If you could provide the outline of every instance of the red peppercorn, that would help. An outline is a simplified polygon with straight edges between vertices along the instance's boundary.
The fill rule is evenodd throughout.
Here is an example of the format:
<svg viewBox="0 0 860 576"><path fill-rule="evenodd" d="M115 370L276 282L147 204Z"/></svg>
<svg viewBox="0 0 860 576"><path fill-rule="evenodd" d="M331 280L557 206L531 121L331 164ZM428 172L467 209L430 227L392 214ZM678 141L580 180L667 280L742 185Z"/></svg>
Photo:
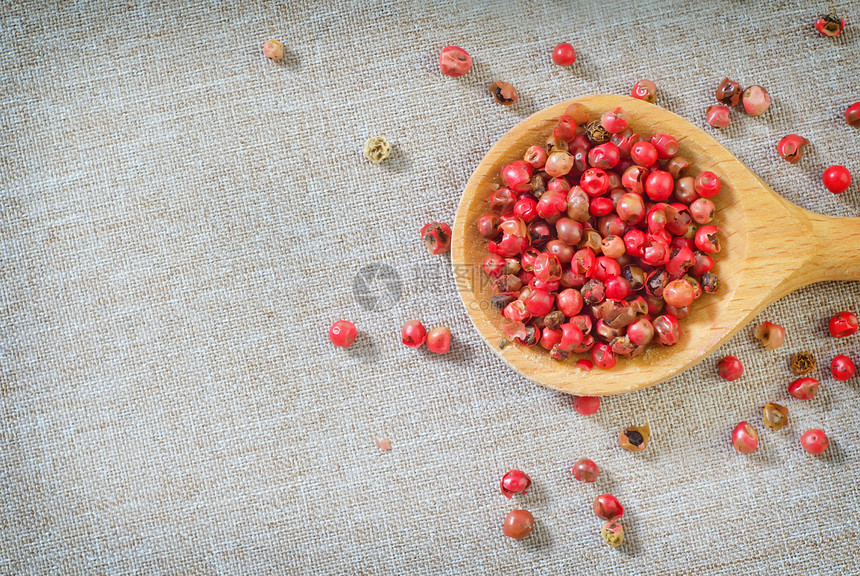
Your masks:
<svg viewBox="0 0 860 576"><path fill-rule="evenodd" d="M608 174L602 169L593 167L584 171L580 179L580 186L588 195L593 197L605 194L609 189L610 184Z"/></svg>
<svg viewBox="0 0 860 576"><path fill-rule="evenodd" d="M649 198L657 202L661 202L667 200L671 195L674 188L674 181L671 174L663 170L655 170L648 175L645 181L644 189Z"/></svg>
<svg viewBox="0 0 860 576"><path fill-rule="evenodd" d="M619 106L613 110L605 112L601 117L600 124L609 134L615 134L623 132L628 126L627 114Z"/></svg>
<svg viewBox="0 0 860 576"><path fill-rule="evenodd" d="M657 85L652 81L647 79L643 79L634 84L631 94L632 97L651 103L655 103L656 99Z"/></svg>
<svg viewBox="0 0 860 576"><path fill-rule="evenodd" d="M853 104L846 109L845 116L846 121L850 126L855 127L860 126L860 102L858 102Z"/></svg>
<svg viewBox="0 0 860 576"><path fill-rule="evenodd" d="M754 85L745 89L742 95L742 104L748 115L755 117L764 113L770 106L771 102L771 98L766 89L758 85Z"/></svg>
<svg viewBox="0 0 860 576"><path fill-rule="evenodd" d="M534 527L534 518L532 514L525 510L512 510L505 518L503 529L506 536L518 540L526 538L532 531Z"/></svg>
<svg viewBox="0 0 860 576"><path fill-rule="evenodd" d="M427 333L425 328L421 322L416 320L412 320L403 325L402 332L402 343L407 346L417 348L423 345L427 338Z"/></svg>
<svg viewBox="0 0 860 576"><path fill-rule="evenodd" d="M451 230L447 223L432 222L422 227L420 231L421 238L432 254L441 254L450 250L451 238Z"/></svg>
<svg viewBox="0 0 860 576"><path fill-rule="evenodd" d="M518 160L502 167L500 173L503 184L515 192L528 192L531 188L531 179L533 172L532 165L522 160Z"/></svg>
<svg viewBox="0 0 860 576"><path fill-rule="evenodd" d="M835 37L841 35L845 27L845 20L833 14L826 14L819 17L814 24L815 29L823 36L830 37Z"/></svg>
<svg viewBox="0 0 860 576"><path fill-rule="evenodd" d="M851 183L851 173L846 167L839 165L835 165L826 169L822 177L825 187L834 194L839 194L847 190Z"/></svg>
<svg viewBox="0 0 860 576"><path fill-rule="evenodd" d="M845 311L837 314L832 317L829 322L829 330L832 336L838 338L843 338L852 335L858 331L858 319L856 315L850 312Z"/></svg>
<svg viewBox="0 0 860 576"><path fill-rule="evenodd" d="M500 488L503 495L510 499L514 494L526 494L527 489L531 486L532 482L531 478L524 471L513 469L504 474L500 484Z"/></svg>
<svg viewBox="0 0 860 576"><path fill-rule="evenodd" d="M572 45L568 43L559 43L552 52L552 59L554 63L560 66L568 66L573 64L576 59L575 51Z"/></svg>
<svg viewBox="0 0 860 576"><path fill-rule="evenodd" d="M690 206L689 210L693 220L699 224L707 224L713 219L715 208L713 201L707 198L697 198Z"/></svg>
<svg viewBox="0 0 860 576"><path fill-rule="evenodd" d="M688 306L692 303L695 298L695 293L692 286L687 282L681 279L669 282L664 288L663 293L663 297L667 304L674 307L681 308Z"/></svg>
<svg viewBox="0 0 860 576"><path fill-rule="evenodd" d="M728 381L733 381L738 379L743 375L744 369L742 363L737 357L729 355L725 357L718 362L718 371L721 378Z"/></svg>
<svg viewBox="0 0 860 576"><path fill-rule="evenodd" d="M815 397L818 391L820 382L817 379L809 377L802 377L790 383L788 390L789 394L794 397L801 400L809 400Z"/></svg>
<svg viewBox="0 0 860 576"><path fill-rule="evenodd" d="M548 155L545 149L541 146L533 145L528 149L524 155L523 160L529 164L535 169L539 169L543 167L547 161Z"/></svg>
<svg viewBox="0 0 860 576"><path fill-rule="evenodd" d="M801 437L800 441L803 448L810 454L818 455L824 452L829 446L829 439L823 431L819 429L812 429L804 433Z"/></svg>
<svg viewBox="0 0 860 576"><path fill-rule="evenodd" d="M728 107L721 105L713 105L706 108L706 119L709 125L716 128L724 128L730 125L730 111Z"/></svg>
<svg viewBox="0 0 860 576"><path fill-rule="evenodd" d="M719 252L721 248L717 234L718 228L712 225L707 225L697 229L695 236L695 243L697 248L703 252L710 254Z"/></svg>
<svg viewBox="0 0 860 576"><path fill-rule="evenodd" d="M838 381L846 381L855 375L855 364L847 355L837 355L832 361L830 370L834 378Z"/></svg>
<svg viewBox="0 0 860 576"><path fill-rule="evenodd" d="M592 483L596 481L600 473L598 466L591 460L586 458L582 458L575 463L572 468L572 474L576 480L588 483Z"/></svg>
<svg viewBox="0 0 860 576"><path fill-rule="evenodd" d="M630 158L636 165L644 167L649 167L655 164L658 159L658 153L656 147L649 142L641 141L633 144L630 149Z"/></svg>
<svg viewBox="0 0 860 576"><path fill-rule="evenodd" d="M678 153L678 143L674 136L658 133L651 137L651 142L656 148L658 152L658 157L663 160L666 160Z"/></svg>
<svg viewBox="0 0 860 576"><path fill-rule="evenodd" d="M431 330L427 335L426 342L429 350L434 353L441 354L447 353L450 348L451 338L451 334L449 329L445 327L441 327Z"/></svg>
<svg viewBox="0 0 860 576"><path fill-rule="evenodd" d="M472 57L464 50L456 46L447 46L442 49L439 59L440 70L445 76L458 77L464 75L469 71L472 65Z"/></svg>
<svg viewBox="0 0 860 576"><path fill-rule="evenodd" d="M656 317L652 323L655 331L655 335L659 343L665 346L671 346L677 344L680 338L680 326L677 319L671 315L667 314Z"/></svg>
<svg viewBox="0 0 860 576"><path fill-rule="evenodd" d="M740 422L734 429L731 436L733 445L737 451L745 454L749 454L753 452L757 449L759 441L759 437L754 428L746 422Z"/></svg>
<svg viewBox="0 0 860 576"><path fill-rule="evenodd" d="M580 359L575 364L578 369L585 371L589 371L593 369L593 364L590 360Z"/></svg>
<svg viewBox="0 0 860 576"><path fill-rule="evenodd" d="M603 520L608 521L614 521L620 519L624 513L624 509L616 497L609 494L600 494L595 499L593 503L593 510L596 515Z"/></svg>
<svg viewBox="0 0 860 576"><path fill-rule="evenodd" d="M577 126L570 115L562 115L559 119L557 124L553 129L552 133L553 137L559 140L567 142L571 141L576 135Z"/></svg>
<svg viewBox="0 0 860 576"><path fill-rule="evenodd" d="M709 171L704 171L695 178L694 185L696 193L703 197L709 198L717 195L721 188L721 183L718 177L713 173Z"/></svg>
<svg viewBox="0 0 860 576"><path fill-rule="evenodd" d="M596 413L600 406L600 397L590 396L577 396L574 400L574 408L577 413L587 416Z"/></svg>
<svg viewBox="0 0 860 576"><path fill-rule="evenodd" d="M617 361L611 347L607 344L601 343L597 343L592 350L592 359L595 366L604 369L610 369L615 366Z"/></svg>
<svg viewBox="0 0 860 576"><path fill-rule="evenodd" d="M610 169L615 167L619 162L621 157L619 149L613 142L608 142L594 147L589 150L587 157L589 164L593 167L604 169Z"/></svg>
<svg viewBox="0 0 860 576"><path fill-rule="evenodd" d="M718 87L715 93L715 97L718 102L727 106L735 106L740 103L743 91L739 83L732 81L725 77Z"/></svg>
<svg viewBox="0 0 860 576"><path fill-rule="evenodd" d="M805 148L811 143L807 139L795 134L789 134L780 140L777 145L777 150L781 157L790 163L794 164L800 161L805 152Z"/></svg>
<svg viewBox="0 0 860 576"><path fill-rule="evenodd" d="M478 231L481 236L488 239L495 239L499 234L499 225L501 221L497 214L489 213L479 217L477 224Z"/></svg>
<svg viewBox="0 0 860 576"><path fill-rule="evenodd" d="M329 337L332 343L338 347L348 347L353 343L357 336L357 330L355 326L351 321L339 320L332 325L329 331Z"/></svg>
<svg viewBox="0 0 860 576"><path fill-rule="evenodd" d="M555 303L555 296L547 291L542 289L534 289L526 296L524 300L530 313L534 317L538 317L543 316L552 311Z"/></svg>

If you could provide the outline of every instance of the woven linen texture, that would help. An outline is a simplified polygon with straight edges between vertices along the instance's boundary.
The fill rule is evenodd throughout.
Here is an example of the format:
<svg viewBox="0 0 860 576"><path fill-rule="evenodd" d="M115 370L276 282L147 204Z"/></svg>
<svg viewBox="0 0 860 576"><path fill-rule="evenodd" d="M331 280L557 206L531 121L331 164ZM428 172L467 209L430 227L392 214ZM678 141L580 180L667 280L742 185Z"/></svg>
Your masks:
<svg viewBox="0 0 860 576"><path fill-rule="evenodd" d="M847 126L841 114L858 99L860 12L855 2L821 4L849 20L840 38L822 38L811 28L819 8L803 2L607 2L375 2L3 2L0 6L0 410L0 573L7 574L695 574L858 574L859 447L857 442L858 378L837 383L826 370L835 353L860 354L860 336L838 341L826 335L826 318L844 308L860 312L860 284L847 282L816 284L779 300L705 362L673 380L645 391L606 399L596 416L579 417L569 397L531 383L504 365L477 336L458 297L447 256L430 256L417 238L424 222L451 221L464 184L487 149L516 123L543 107L589 92L627 94L635 81L648 77L659 85L658 103L703 127L785 198L807 209L840 217L860 214L859 185L838 196L825 192L819 177L829 164L845 164L860 179L860 131ZM718 131L704 125L704 110L723 77L768 87L774 106L758 119L733 110L731 127ZM398 327L412 318L452 328L455 343L445 357L401 346ZM809 403L787 397L788 358L797 350L813 351L820 363L821 392ZM599 493L612 492L624 503L627 543L617 551L603 544L590 502ZM437 54L448 43L464 47L475 59L471 72L456 80L438 73ZM519 543L502 536L502 518L514 507L528 508L538 520L534 535ZM623 453L615 443L619 428L648 421L653 432L652 445L642 454ZM741 419L751 421L763 436L758 453L743 457L731 448L729 432ZM526 469L536 482L529 494L509 501L498 492L498 479L508 468ZM787 133L804 134L813 144L799 165L780 160L774 144ZM348 351L329 345L327 327L340 317L356 321L361 336ZM785 347L766 353L751 334L762 319L786 326ZM790 406L790 425L776 434L761 426L760 407L769 400ZM821 426L833 439L827 455L810 458L798 445L802 431ZM367 137L385 134L394 149L385 164L371 165L360 153ZM733 384L716 377L715 362L727 353L743 358L747 373ZM569 466L586 455L604 471L596 485L574 483ZM515 84L521 100L511 108L496 105L486 89L497 78ZM567 39L577 48L576 65L561 69L548 61L553 45ZM272 37L285 42L286 58L277 65L261 56L261 44ZM390 453L375 447L379 438L391 439Z"/></svg>

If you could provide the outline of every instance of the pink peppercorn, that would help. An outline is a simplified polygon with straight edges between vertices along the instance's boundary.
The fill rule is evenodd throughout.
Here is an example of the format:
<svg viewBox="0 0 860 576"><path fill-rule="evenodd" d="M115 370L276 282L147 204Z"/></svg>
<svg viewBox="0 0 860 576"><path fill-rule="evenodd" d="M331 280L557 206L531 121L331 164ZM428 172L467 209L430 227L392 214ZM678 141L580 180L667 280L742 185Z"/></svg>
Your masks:
<svg viewBox="0 0 860 576"><path fill-rule="evenodd" d="M532 482L531 478L523 471L514 469L507 472L503 477L500 484L500 488L503 495L510 499L514 494L526 494L527 489L531 486Z"/></svg>
<svg viewBox="0 0 860 576"><path fill-rule="evenodd" d="M631 94L632 97L651 103L655 103L656 99L657 85L652 81L647 79L643 79L634 84Z"/></svg>
<svg viewBox="0 0 860 576"><path fill-rule="evenodd" d="M741 422L736 426L731 435L733 444L736 450L742 453L747 454L754 452L758 448L759 437L756 431L746 422Z"/></svg>
<svg viewBox="0 0 860 576"><path fill-rule="evenodd" d="M860 327L857 316L851 312L843 311L833 316L830 320L828 326L831 335L836 338L843 338L852 335L857 332Z"/></svg>
<svg viewBox="0 0 860 576"><path fill-rule="evenodd" d="M354 324L351 322L343 320L339 320L332 325L329 332L329 338L334 345L340 347L348 347L353 343L357 336L357 330Z"/></svg>
<svg viewBox="0 0 860 576"><path fill-rule="evenodd" d="M795 398L802 400L812 400L817 394L820 383L817 379L810 377L803 377L794 381L789 385L788 390L789 394Z"/></svg>
<svg viewBox="0 0 860 576"><path fill-rule="evenodd" d="M472 58L466 51L459 47L455 46L447 46L442 49L439 59L439 63L442 74L452 77L458 77L467 73L470 69L472 65Z"/></svg>
<svg viewBox="0 0 860 576"><path fill-rule="evenodd" d="M855 127L860 126L860 102L858 102L853 104L846 109L845 116L846 121L850 126Z"/></svg>
<svg viewBox="0 0 860 576"><path fill-rule="evenodd" d="M624 513L624 509L616 497L609 494L601 494L596 497L593 503L593 510L596 515L603 520L608 521L614 521L620 519Z"/></svg>
<svg viewBox="0 0 860 576"><path fill-rule="evenodd" d="M421 322L416 320L412 320L403 325L402 332L402 343L407 346L417 348L423 345L427 338L427 333L425 328Z"/></svg>
<svg viewBox="0 0 860 576"><path fill-rule="evenodd" d="M277 62L282 60L284 56L284 44L277 40L269 40L263 44L262 50L265 56L271 60Z"/></svg>
<svg viewBox="0 0 860 576"><path fill-rule="evenodd" d="M830 370L834 378L838 381L846 381L855 375L855 364L847 355L837 355L832 361Z"/></svg>
<svg viewBox="0 0 860 576"><path fill-rule="evenodd" d="M825 433L819 429L810 429L802 435L800 440L802 446L808 453L816 455L822 454L829 446L829 439Z"/></svg>
<svg viewBox="0 0 860 576"><path fill-rule="evenodd" d="M572 473L575 479L582 482L591 483L596 481L600 473L598 466L591 460L586 458L582 458L576 462L572 468Z"/></svg>
<svg viewBox="0 0 860 576"><path fill-rule="evenodd" d="M568 43L560 43L554 48L552 55L552 59L554 63L560 66L568 66L573 64L576 59L575 51L572 45Z"/></svg>
<svg viewBox="0 0 860 576"><path fill-rule="evenodd" d="M743 374L744 369L742 363L737 357L729 355L720 360L718 364L718 371L721 378L728 381L733 381L739 379Z"/></svg>
<svg viewBox="0 0 860 576"><path fill-rule="evenodd" d="M445 327L440 327L432 330L427 334L426 342L429 350L440 355L448 352L450 348L451 338L451 334L449 329Z"/></svg>
<svg viewBox="0 0 860 576"><path fill-rule="evenodd" d="M730 112L728 107L721 105L711 105L706 110L706 116L708 124L716 128L724 128L730 125Z"/></svg>
<svg viewBox="0 0 860 576"><path fill-rule="evenodd" d="M839 194L847 190L851 183L851 173L846 167L839 165L835 165L826 169L823 175L822 179L825 186L829 191L835 194Z"/></svg>
<svg viewBox="0 0 860 576"><path fill-rule="evenodd" d="M577 396L574 400L574 408L576 412L582 415L591 415L597 412L600 406L600 397L588 396ZM590 369L590 367L586 369Z"/></svg>

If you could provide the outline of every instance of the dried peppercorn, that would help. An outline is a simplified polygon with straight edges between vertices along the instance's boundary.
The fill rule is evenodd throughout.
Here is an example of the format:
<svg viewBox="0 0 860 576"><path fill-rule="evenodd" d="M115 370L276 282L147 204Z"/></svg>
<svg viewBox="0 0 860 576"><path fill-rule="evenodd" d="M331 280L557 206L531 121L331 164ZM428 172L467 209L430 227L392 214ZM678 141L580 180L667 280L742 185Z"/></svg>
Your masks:
<svg viewBox="0 0 860 576"><path fill-rule="evenodd" d="M807 351L802 351L792 355L790 362L790 367L793 372L798 375L803 375L813 372L816 366L816 362L812 353Z"/></svg>
<svg viewBox="0 0 860 576"><path fill-rule="evenodd" d="M741 100L743 91L740 84L725 77L718 87L715 94L716 100L727 106L735 106L739 104Z"/></svg>
<svg viewBox="0 0 860 576"><path fill-rule="evenodd" d="M845 20L834 14L826 14L821 16L815 21L814 25L815 29L823 36L830 37L835 37L841 35L845 27Z"/></svg>
<svg viewBox="0 0 860 576"><path fill-rule="evenodd" d="M508 83L500 81L496 81L490 86L489 91L497 102L502 105L509 106L515 104L518 100L518 94L514 86Z"/></svg>
<svg viewBox="0 0 860 576"><path fill-rule="evenodd" d="M619 445L626 450L633 452L638 452L646 449L650 438L650 427L647 423L643 426L634 426L627 428L620 433L618 441Z"/></svg>
<svg viewBox="0 0 860 576"><path fill-rule="evenodd" d="M510 512L506 517L504 523L504 534L509 537L518 540L525 538L531 533L534 527L534 518L532 514L525 510L516 509Z"/></svg>
<svg viewBox="0 0 860 576"><path fill-rule="evenodd" d="M785 331L782 326L769 322L764 322L756 328L754 335L762 344L766 350L774 350L783 345L785 338Z"/></svg>
<svg viewBox="0 0 860 576"><path fill-rule="evenodd" d="M608 545L612 547L618 547L623 544L624 536L623 526L616 522L608 522L601 528L601 536Z"/></svg>
<svg viewBox="0 0 860 576"><path fill-rule="evenodd" d="M388 158L391 152L391 146L385 138L381 136L368 138L364 146L364 156L370 161L377 164Z"/></svg>
<svg viewBox="0 0 860 576"><path fill-rule="evenodd" d="M269 40L263 44L262 50L265 56L271 60L277 62L283 59L284 55L284 47L283 43L277 40Z"/></svg>
<svg viewBox="0 0 860 576"><path fill-rule="evenodd" d="M451 238L451 230L447 223L433 222L422 227L420 231L421 238L432 254L441 254L450 250Z"/></svg>
<svg viewBox="0 0 860 576"><path fill-rule="evenodd" d="M593 144L597 145L605 143L609 141L612 135L604 128L599 120L593 120L586 125L586 134L588 138Z"/></svg>
<svg viewBox="0 0 860 576"><path fill-rule="evenodd" d="M772 430L776 431L784 427L788 421L788 411L787 407L771 402L763 406L763 420L765 425Z"/></svg>

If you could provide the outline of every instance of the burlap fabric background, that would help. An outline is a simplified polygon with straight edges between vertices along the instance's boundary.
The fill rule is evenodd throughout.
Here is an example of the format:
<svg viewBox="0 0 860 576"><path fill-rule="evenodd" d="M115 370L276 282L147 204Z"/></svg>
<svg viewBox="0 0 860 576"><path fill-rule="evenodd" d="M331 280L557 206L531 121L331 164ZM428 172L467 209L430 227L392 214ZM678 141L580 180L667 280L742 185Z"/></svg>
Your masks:
<svg viewBox="0 0 860 576"><path fill-rule="evenodd" d="M241 8L214 3L4 3L0 9L0 119L2 362L0 408L0 572L8 574L483 574L858 574L859 379L838 383L825 370L835 353L860 353L860 335L840 342L826 335L826 318L842 309L860 310L858 283L820 284L782 299L760 315L787 327L787 345L772 354L761 350L749 326L698 368L650 390L606 400L596 416L580 417L569 398L518 377L479 341L457 296L447 257L431 257L417 239L420 226L430 220L451 220L462 188L482 155L508 128L540 108L584 93L628 93L635 80L651 77L660 87L659 103L701 126L715 87L724 76L769 88L773 109L758 119L734 112L730 129L709 131L783 196L808 209L845 217L860 212L859 185L838 197L823 190L819 175L830 163L844 163L860 178L860 134L840 117L847 105L860 99L857 4L604 2L589 6L558 3L250 3ZM454 349L444 358L401 346L398 327L411 317L453 329ZM819 356L822 393L806 404L787 397L788 356L803 348ZM616 551L603 544L590 502L600 492L613 492L626 506L627 543ZM474 56L474 70L458 80L439 75L436 55L444 44L460 44ZM518 543L502 536L501 520L515 506L532 510L538 525L530 539ZM621 426L649 421L655 434L650 449L634 456L614 444ZM536 483L530 494L509 501L497 492L499 477L512 466L529 471ZM762 432L761 450L750 457L733 452L728 432L745 418ZM774 143L790 131L807 136L814 144L796 167L779 160ZM810 26L818 12L830 8L849 19L849 31L837 40L819 37ZM762 428L759 407L770 399L789 405L792 425L777 434ZM327 327L337 318L353 319L362 333L347 352L329 345ZM395 149L386 165L370 165L360 153L366 137L386 134ZM834 441L826 457L809 457L797 440L809 427L823 427ZM495 78L515 83L522 98L512 109L496 105L485 90ZM594 459L604 472L596 486L575 483L568 469L582 455ZM728 352L744 359L745 378L729 384L716 377L715 360ZM550 49L562 39L575 43L579 61L567 70L549 64ZM259 45L268 38L282 38L289 53L281 66L263 59ZM384 265L399 275L400 295L388 290ZM394 445L388 454L374 446L384 436Z"/></svg>

